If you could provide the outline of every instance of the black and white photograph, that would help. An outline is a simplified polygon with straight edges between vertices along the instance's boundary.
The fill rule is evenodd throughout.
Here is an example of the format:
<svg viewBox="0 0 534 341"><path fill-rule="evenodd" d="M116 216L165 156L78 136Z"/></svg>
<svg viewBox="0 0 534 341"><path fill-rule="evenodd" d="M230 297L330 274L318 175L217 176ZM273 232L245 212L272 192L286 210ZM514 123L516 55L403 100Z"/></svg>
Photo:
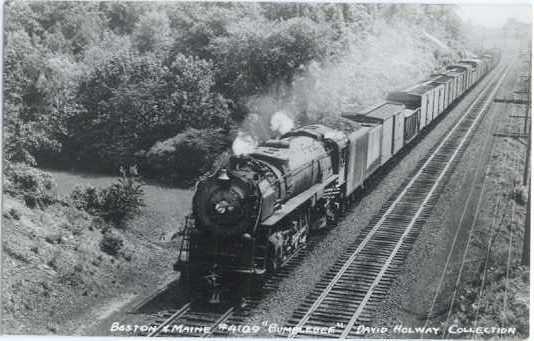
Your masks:
<svg viewBox="0 0 534 341"><path fill-rule="evenodd" d="M140 337L418 339L529 339L530 278L532 6L530 2L472 2L162 1L36 1L10 0L3 2L1 260L0 337Z"/></svg>

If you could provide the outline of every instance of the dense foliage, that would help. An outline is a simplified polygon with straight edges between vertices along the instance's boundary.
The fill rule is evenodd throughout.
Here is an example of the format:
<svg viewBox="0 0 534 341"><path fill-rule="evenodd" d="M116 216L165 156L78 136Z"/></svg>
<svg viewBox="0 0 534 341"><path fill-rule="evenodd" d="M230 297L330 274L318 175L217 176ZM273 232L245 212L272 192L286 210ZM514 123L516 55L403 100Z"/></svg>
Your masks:
<svg viewBox="0 0 534 341"><path fill-rule="evenodd" d="M196 176L209 167L213 154L229 146L237 127L249 112L250 99L269 92L284 102L293 95L288 90L310 65L321 65L339 60L358 43L375 33L377 22L419 26L453 47L460 39L460 23L451 6L358 4L250 3L226 3L60 2L11 2L6 6L5 73L5 155L9 160L34 164L88 168L100 171L116 171L120 165L137 163L143 167L141 172L166 177L171 175L175 181ZM221 140L214 138L220 135L229 137ZM178 159L185 154L188 160Z"/></svg>

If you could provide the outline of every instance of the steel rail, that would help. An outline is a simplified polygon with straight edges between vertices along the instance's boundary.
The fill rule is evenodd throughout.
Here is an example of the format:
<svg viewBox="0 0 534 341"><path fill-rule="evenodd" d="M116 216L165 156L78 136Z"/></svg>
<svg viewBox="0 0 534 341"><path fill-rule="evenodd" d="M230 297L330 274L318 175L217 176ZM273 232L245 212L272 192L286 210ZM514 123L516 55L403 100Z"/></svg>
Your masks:
<svg viewBox="0 0 534 341"><path fill-rule="evenodd" d="M210 336L226 336L226 331L217 329L219 325L225 321L230 320L234 320L233 324L244 320L248 317L248 313L260 302L263 295L270 293L277 289L281 280L291 274L293 269L300 264L302 260L321 238L310 238L307 244L301 247L293 254L284 261L284 266L279 273L269 275L265 280L263 291L257 295L246 297L248 304L245 308L241 307L233 306L228 309L210 325L210 332L195 336L205 337ZM173 322L181 319L188 320L194 314L200 313L193 311L191 301L181 307L170 316L155 329L150 332L146 337L152 337L159 336L164 328Z"/></svg>
<svg viewBox="0 0 534 341"><path fill-rule="evenodd" d="M417 204L418 208L411 216L409 223L396 243L393 250L387 255L387 259L374 279L366 293L341 334L343 338L347 336L365 308L374 292L378 289L379 284L407 238L418 219L427 208L426 206L433 196L436 189L465 143L495 94L506 74L507 70L495 84L498 74L493 77L472 103L464 115L458 121L434 151L391 204L379 219L329 282L293 329L289 337L295 337L310 320L312 316L331 294L336 292L335 287L341 282L341 278L346 274L351 274L349 269L380 229L384 226L388 219L399 222L399 217L393 217L393 212L400 208L404 211L413 209L413 202L403 200L408 194L413 196L417 200L420 194L425 194L422 204ZM472 114L475 107L477 115L469 124L467 131L461 133L463 137L458 146L451 146L455 149L451 157L447 157L444 167L437 167L431 163L437 162L439 166L443 161L444 156L442 155L444 147L451 148L450 138L458 132ZM426 193L417 189L412 193L408 192L417 184L418 186L429 185L428 180L432 180L432 188ZM340 310L346 312L349 307L345 306ZM437 178L431 179L436 175L436 170L440 171ZM424 179L423 174L427 175L428 179ZM389 241L390 246L395 241ZM407 221L404 216L402 222ZM340 288L342 292L347 288ZM445 156L451 153L446 151ZM425 183L416 183L420 180ZM379 238L383 242L384 238ZM482 101L482 107L476 107L481 105ZM382 290L378 291L383 294Z"/></svg>
<svg viewBox="0 0 534 341"><path fill-rule="evenodd" d="M429 191L420 207L416 213L395 247L395 248L382 268L365 297L342 334L341 337L345 338L349 333L370 297L375 287L382 278L384 273L390 265L394 257L403 243L406 237L413 227L417 219L425 207L441 181L450 167L452 163L474 129L485 111L491 102L492 99L499 87L506 74L506 71L501 77L490 95L486 100L483 106L479 111L474 121L462 139L458 147L454 152L449 161L441 172L438 178ZM437 153L445 143L445 140L427 162L426 165L437 155ZM457 129L458 123L453 130ZM450 137L451 131L446 140Z"/></svg>
<svg viewBox="0 0 534 341"><path fill-rule="evenodd" d="M475 227L479 221L479 216L486 191L487 182L484 177L481 180L481 185L476 202L476 209L469 225L469 233L467 243L463 251L462 258L455 283L453 292L450 300L448 312L445 321L449 320L452 314L458 292L460 286L465 264L469 262L467 258L471 243L474 242ZM480 159L480 163L476 166L475 175L470 191L465 204L463 213L458 226L460 227L464 225L465 214L468 208L474 194L474 190L477 185L477 179L487 174L491 165L490 163L486 163ZM495 136L492 134L496 129L497 120L495 114L491 120L490 132L484 144L479 148L485 152L481 154L483 158L490 157L495 143ZM449 333L445 332L442 335L442 339L446 338ZM492 226L494 225L496 216L495 215ZM484 279L482 281L484 284Z"/></svg>
<svg viewBox="0 0 534 341"><path fill-rule="evenodd" d="M178 319L185 315L190 309L191 303L189 302L184 305L168 318L155 329L146 336L149 337L153 337L159 335L162 329L169 325L173 321Z"/></svg>
<svg viewBox="0 0 534 341"><path fill-rule="evenodd" d="M230 316L234 311L234 307L231 307L225 311L210 327L210 332L208 333L202 334L201 337L207 337L211 335L215 332L217 327L223 322L230 317Z"/></svg>
<svg viewBox="0 0 534 341"><path fill-rule="evenodd" d="M217 332L217 327L226 320L234 313L235 309L233 306L227 309L215 318L211 317L207 313L195 312L191 306L191 302L184 305L163 322L155 329L148 334L147 337L153 337L160 336L162 331L173 322L181 319L187 321L189 318L190 322L199 320L203 318L203 322L207 322L213 320L209 326L196 326L199 327L210 327L204 333L197 335L197 333L190 333L193 335L183 335L188 336L208 337Z"/></svg>
<svg viewBox="0 0 534 341"><path fill-rule="evenodd" d="M449 264L452 258L457 239L459 235L461 225L458 225L451 247L446 260L444 268L441 274L440 279L438 283L438 287L436 288L434 296L432 301L431 306L428 312L427 317L425 320L424 329L428 324L431 318L440 290L445 278ZM465 213L464 211L460 219L462 220Z"/></svg>

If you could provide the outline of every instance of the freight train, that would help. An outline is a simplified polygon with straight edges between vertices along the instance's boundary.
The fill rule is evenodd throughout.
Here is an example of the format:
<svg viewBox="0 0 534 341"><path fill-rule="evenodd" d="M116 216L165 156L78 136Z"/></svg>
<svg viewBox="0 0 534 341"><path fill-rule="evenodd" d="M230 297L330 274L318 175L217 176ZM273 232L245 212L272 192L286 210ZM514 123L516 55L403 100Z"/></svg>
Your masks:
<svg viewBox="0 0 534 341"><path fill-rule="evenodd" d="M367 179L405 147L496 65L501 57L499 51L492 50L478 58L460 60L450 65L441 73L434 74L426 81L402 90L389 93L385 101L363 110L348 112L338 117L327 117L314 124L294 129L277 139L266 141L247 155L233 155L226 164L210 176L198 183L193 199L192 212L187 221L175 270L181 271L194 288L199 288L212 304L219 302L221 295L246 292L252 278L258 278L267 273L275 273L305 244L310 233L334 224L345 207L352 201Z"/></svg>

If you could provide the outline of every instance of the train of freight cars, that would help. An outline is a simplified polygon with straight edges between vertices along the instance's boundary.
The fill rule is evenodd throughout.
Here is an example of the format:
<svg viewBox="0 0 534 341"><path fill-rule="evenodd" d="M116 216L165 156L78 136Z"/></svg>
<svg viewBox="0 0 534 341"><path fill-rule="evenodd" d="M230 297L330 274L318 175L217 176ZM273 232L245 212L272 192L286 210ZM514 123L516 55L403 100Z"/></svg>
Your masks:
<svg viewBox="0 0 534 341"><path fill-rule="evenodd" d="M246 155L235 155L212 175L198 183L193 199L192 214L188 217L178 260L174 268L187 278L193 288L202 288L199 292L211 302L216 303L223 297L246 293L251 277L258 278L267 273L275 273L305 244L310 233L335 223L343 209L352 201L367 179L409 143L496 65L500 58L499 50L493 50L475 59L464 59L447 67L443 73L434 74L426 81L401 91L390 92L383 103L364 110L344 114L340 117L323 119L317 123L295 129L274 140L267 141Z"/></svg>

